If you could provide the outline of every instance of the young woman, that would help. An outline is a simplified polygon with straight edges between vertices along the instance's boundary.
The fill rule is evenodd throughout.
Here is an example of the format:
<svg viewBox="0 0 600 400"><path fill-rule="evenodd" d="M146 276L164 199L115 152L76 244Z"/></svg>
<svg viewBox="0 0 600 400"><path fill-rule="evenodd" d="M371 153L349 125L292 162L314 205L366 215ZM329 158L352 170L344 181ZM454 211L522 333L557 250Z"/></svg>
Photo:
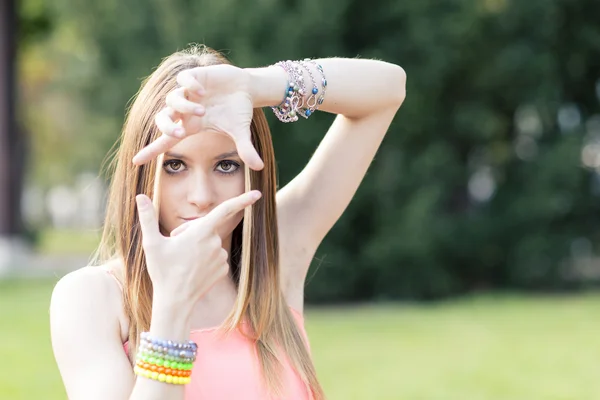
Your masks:
<svg viewBox="0 0 600 400"><path fill-rule="evenodd" d="M210 399L324 399L311 357L303 320L304 281L315 250L351 200L405 96L405 74L401 67L381 61L337 58L282 62L266 68L242 69L230 65L222 55L205 47L195 47L168 57L143 84L129 111L120 141L108 200L106 221L97 264L72 272L58 282L52 296L50 312L53 350L70 400L114 399L155 400ZM271 106L280 121L293 123L299 115L308 117L318 109L338 115L304 170L279 192L276 187L275 162L270 133L262 107Z"/></svg>

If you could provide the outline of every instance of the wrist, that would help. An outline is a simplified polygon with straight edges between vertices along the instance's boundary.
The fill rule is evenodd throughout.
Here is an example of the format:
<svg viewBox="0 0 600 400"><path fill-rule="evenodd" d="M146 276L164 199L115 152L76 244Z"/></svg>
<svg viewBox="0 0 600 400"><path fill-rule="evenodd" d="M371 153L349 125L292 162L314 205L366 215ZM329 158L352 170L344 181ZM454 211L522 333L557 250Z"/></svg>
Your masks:
<svg viewBox="0 0 600 400"><path fill-rule="evenodd" d="M193 309L193 302L183 297L175 295L171 295L161 292L154 291L152 306L152 320L154 321L155 317L163 321L168 319L175 324L185 324L189 323Z"/></svg>
<svg viewBox="0 0 600 400"><path fill-rule="evenodd" d="M250 75L250 93L253 103L253 108L260 108L270 106L276 106L280 104L285 97L285 93L288 83L287 73L281 67L272 65L267 67L259 68L247 68Z"/></svg>

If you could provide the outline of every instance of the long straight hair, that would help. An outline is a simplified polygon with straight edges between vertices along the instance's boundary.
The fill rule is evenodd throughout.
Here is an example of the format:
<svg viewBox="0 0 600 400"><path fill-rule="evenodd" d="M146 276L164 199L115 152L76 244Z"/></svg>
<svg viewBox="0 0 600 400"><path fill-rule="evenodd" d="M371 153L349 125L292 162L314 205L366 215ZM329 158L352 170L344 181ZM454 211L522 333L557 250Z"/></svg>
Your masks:
<svg viewBox="0 0 600 400"><path fill-rule="evenodd" d="M308 348L283 295L280 283L279 252L276 205L276 179L275 160L270 131L264 112L255 108L251 125L252 142L265 164L263 171L252 171L245 167L246 190L257 189L262 192L262 200L245 209L243 220L233 231L230 256L232 276L238 290L235 306L221 328L227 332L238 329L255 343L265 383L274 395L282 394L281 364L284 359L288 359L315 400L325 399ZM140 225L135 203L135 196L141 193L158 200L160 158L142 166L134 166L131 161L136 153L161 135L154 122L154 117L165 105L166 95L177 87L176 76L183 70L195 67L230 63L223 55L205 46L195 46L167 57L144 82L129 109L120 140L110 167L112 178L109 190L105 223L101 241L95 259L96 264L118 258L124 261L123 287L124 306L129 322L129 357L133 364L140 333L150 329L152 302L152 283L146 269ZM242 320L248 321L249 333L241 329Z"/></svg>

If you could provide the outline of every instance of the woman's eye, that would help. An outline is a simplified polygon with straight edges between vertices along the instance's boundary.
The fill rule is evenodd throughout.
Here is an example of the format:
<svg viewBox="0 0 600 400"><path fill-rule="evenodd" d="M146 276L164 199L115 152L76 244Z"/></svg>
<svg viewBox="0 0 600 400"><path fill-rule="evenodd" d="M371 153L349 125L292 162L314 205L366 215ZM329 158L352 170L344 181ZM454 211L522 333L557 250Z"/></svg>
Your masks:
<svg viewBox="0 0 600 400"><path fill-rule="evenodd" d="M175 160L169 160L164 163L165 170L168 172L172 173L177 172L183 168L183 164L181 161Z"/></svg>
<svg viewBox="0 0 600 400"><path fill-rule="evenodd" d="M222 161L217 165L217 169L219 172L226 173L232 173L236 171L239 167L239 164L236 163L232 161L230 161L224 160L226 161Z"/></svg>

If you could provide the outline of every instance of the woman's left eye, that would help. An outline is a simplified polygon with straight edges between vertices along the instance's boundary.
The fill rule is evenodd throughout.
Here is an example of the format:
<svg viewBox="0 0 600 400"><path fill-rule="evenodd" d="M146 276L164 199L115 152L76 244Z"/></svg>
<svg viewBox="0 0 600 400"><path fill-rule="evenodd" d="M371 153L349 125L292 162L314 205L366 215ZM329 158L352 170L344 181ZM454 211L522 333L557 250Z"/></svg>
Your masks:
<svg viewBox="0 0 600 400"><path fill-rule="evenodd" d="M237 163L233 161L227 160L226 160L219 162L217 165L217 171L221 173L227 174L231 174L235 172L239 167L240 165Z"/></svg>

